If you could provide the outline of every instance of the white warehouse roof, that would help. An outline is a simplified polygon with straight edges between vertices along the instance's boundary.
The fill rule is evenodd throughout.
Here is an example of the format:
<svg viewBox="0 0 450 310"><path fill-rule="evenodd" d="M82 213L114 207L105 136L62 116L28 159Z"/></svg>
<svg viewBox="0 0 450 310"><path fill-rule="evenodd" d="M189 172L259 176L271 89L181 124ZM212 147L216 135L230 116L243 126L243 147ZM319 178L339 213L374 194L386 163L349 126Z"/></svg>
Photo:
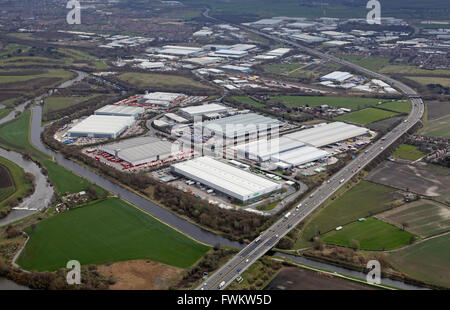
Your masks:
<svg viewBox="0 0 450 310"><path fill-rule="evenodd" d="M331 81L342 82L351 78L353 78L353 75L348 72L335 71L335 72L330 73L320 78L321 81Z"/></svg>
<svg viewBox="0 0 450 310"><path fill-rule="evenodd" d="M227 137L238 137L243 136L246 134L256 134L257 132L268 131L269 129L276 128L278 129L281 124L281 122L275 119L267 117L254 113L250 113L246 114L243 114L227 117L220 119L211 121L203 122L203 128L219 135L224 135Z"/></svg>
<svg viewBox="0 0 450 310"><path fill-rule="evenodd" d="M360 136L369 132L369 130L365 128L352 125L341 122L335 122L327 124L321 125L308 129L299 131L289 134L282 136L288 138L297 140L306 144L313 145L311 146L319 147L334 143L351 138L355 137Z"/></svg>
<svg viewBox="0 0 450 310"><path fill-rule="evenodd" d="M326 158L330 156L330 153L313 147L305 146L300 148L278 154L271 157L272 161L276 162L280 161L288 164L292 166L297 166L314 161Z"/></svg>
<svg viewBox="0 0 450 310"><path fill-rule="evenodd" d="M211 103L213 104L206 104L197 106L193 106L184 108L182 108L179 110L186 114L191 116L207 114L208 113L217 113L226 112L227 110L228 109L224 106L219 104Z"/></svg>
<svg viewBox="0 0 450 310"><path fill-rule="evenodd" d="M283 152L289 151L304 146L304 143L298 141L283 137L277 138L268 140L266 139L262 139L245 144L239 145L234 148L237 150L238 155L251 159L261 161L267 161L273 156Z"/></svg>
<svg viewBox="0 0 450 310"><path fill-rule="evenodd" d="M135 120L134 117L125 116L93 115L87 118L76 125L67 132L71 135L88 135L86 136L105 135L115 137L133 124Z"/></svg>
<svg viewBox="0 0 450 310"><path fill-rule="evenodd" d="M224 193L241 201L247 201L250 199L254 199L277 190L281 189L281 184L271 181L267 179L245 171L212 158L206 157L200 157L184 162L172 165L172 171L199 182L220 192Z"/></svg>
<svg viewBox="0 0 450 310"><path fill-rule="evenodd" d="M95 111L96 116L97 115L107 115L126 116L133 116L144 113L145 109L141 107L124 106L116 105L107 105Z"/></svg>

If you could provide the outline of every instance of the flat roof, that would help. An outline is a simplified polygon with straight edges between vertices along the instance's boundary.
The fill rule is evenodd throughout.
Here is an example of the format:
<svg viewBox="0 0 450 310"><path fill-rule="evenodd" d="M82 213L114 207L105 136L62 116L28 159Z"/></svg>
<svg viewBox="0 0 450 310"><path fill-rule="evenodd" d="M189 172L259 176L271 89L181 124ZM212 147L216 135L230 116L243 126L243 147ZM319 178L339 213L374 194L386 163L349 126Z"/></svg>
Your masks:
<svg viewBox="0 0 450 310"><path fill-rule="evenodd" d="M352 74L348 72L335 71L321 77L320 79L323 80L327 79L330 80L343 81L353 77L353 75Z"/></svg>
<svg viewBox="0 0 450 310"><path fill-rule="evenodd" d="M246 197L252 197L258 194L281 188L281 185L277 183L238 168L214 159L210 157L205 156L192 159L185 162L179 163L172 165L176 170L176 172L182 172L191 175L196 176L197 180L201 180L207 183L206 185L217 188L221 190L227 190L239 196Z"/></svg>
<svg viewBox="0 0 450 310"><path fill-rule="evenodd" d="M72 133L80 133L109 134L114 134L133 124L135 120L134 117L128 116L120 116L98 115L90 116L73 127L67 132Z"/></svg>
<svg viewBox="0 0 450 310"><path fill-rule="evenodd" d="M210 130L220 134L224 134L228 137L240 136L247 133L251 134L262 130L266 131L271 128L277 128L282 124L279 120L271 118L261 115L254 113L248 113L246 114L241 114L233 116L227 117L221 119L203 122L203 127Z"/></svg>
<svg viewBox="0 0 450 310"><path fill-rule="evenodd" d="M164 115L168 118L181 123L189 121L184 118L176 114L172 113L167 113Z"/></svg>
<svg viewBox="0 0 450 310"><path fill-rule="evenodd" d="M290 139L285 137L279 137L281 138L269 139L261 139L248 143L239 145L234 148L239 152L237 153L246 152L249 154L250 159L256 158L258 157L262 160L268 160L271 156L290 150L304 146L305 144L299 141Z"/></svg>
<svg viewBox="0 0 450 310"><path fill-rule="evenodd" d="M321 125L319 125L313 128L303 130L288 134L283 136L284 137L292 139L317 147L319 147L334 143L365 134L369 133L369 129L348 124L341 122L335 122Z"/></svg>
<svg viewBox="0 0 450 310"><path fill-rule="evenodd" d="M118 157L125 161L132 163L135 163L147 160L155 157L159 155L168 155L172 153L172 143L167 141L163 141L157 138L153 137L138 137L136 138L128 139L113 143L108 144L100 146L100 150L107 152L114 155L117 150L118 154Z"/></svg>
<svg viewBox="0 0 450 310"><path fill-rule="evenodd" d="M109 113L113 114L132 115L144 113L145 109L141 107L124 106L118 105L107 105L95 111L95 114L100 113Z"/></svg>
<svg viewBox="0 0 450 310"><path fill-rule="evenodd" d="M159 92L153 92L151 93L146 94L142 97L146 100L151 100L168 101L172 101L177 99L185 95L180 93Z"/></svg>
<svg viewBox="0 0 450 310"><path fill-rule="evenodd" d="M211 113L226 112L227 108L224 106L219 104L213 103L209 104L207 104L182 108L179 110L187 114L192 115L199 115L207 113Z"/></svg>
<svg viewBox="0 0 450 310"><path fill-rule="evenodd" d="M314 161L330 156L330 153L323 150L318 149L314 147L305 146L296 149L285 152L272 156L271 161L280 161L289 164L293 166L297 166Z"/></svg>

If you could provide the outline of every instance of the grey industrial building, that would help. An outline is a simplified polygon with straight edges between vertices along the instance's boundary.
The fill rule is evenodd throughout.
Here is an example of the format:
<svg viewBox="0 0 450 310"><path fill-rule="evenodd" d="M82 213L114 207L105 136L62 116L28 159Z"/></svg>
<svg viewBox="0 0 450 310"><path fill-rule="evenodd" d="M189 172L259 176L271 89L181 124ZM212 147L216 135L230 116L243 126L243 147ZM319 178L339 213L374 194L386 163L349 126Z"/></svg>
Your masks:
<svg viewBox="0 0 450 310"><path fill-rule="evenodd" d="M254 113L250 113L246 114L241 114L232 116L210 121L202 122L201 125L196 125L202 127L203 135L214 135L218 137L221 137L229 143L236 143L244 141L247 141L252 138L258 138L267 135L276 131L277 132L282 123L278 120Z"/></svg>
<svg viewBox="0 0 450 310"><path fill-rule="evenodd" d="M135 118L144 113L145 109L141 107L124 106L118 105L107 105L95 111L94 115L100 115L121 116L131 116Z"/></svg>
<svg viewBox="0 0 450 310"><path fill-rule="evenodd" d="M172 149L173 144L167 141L163 141L157 138L151 137L138 137L100 146L99 150L110 154L124 161L134 165L151 162L155 160L160 160L168 158L173 152L175 153L178 151Z"/></svg>

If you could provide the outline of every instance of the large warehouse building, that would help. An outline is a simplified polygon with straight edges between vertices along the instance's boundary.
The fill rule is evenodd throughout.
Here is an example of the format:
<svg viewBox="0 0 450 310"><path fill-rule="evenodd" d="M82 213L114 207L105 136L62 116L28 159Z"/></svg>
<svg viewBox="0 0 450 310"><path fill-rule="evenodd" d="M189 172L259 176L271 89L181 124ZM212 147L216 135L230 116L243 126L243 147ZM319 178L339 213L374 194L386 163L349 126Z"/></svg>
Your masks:
<svg viewBox="0 0 450 310"><path fill-rule="evenodd" d="M306 146L305 143L282 136L284 137L267 140L268 139L262 139L249 143L236 146L235 149L238 157L254 160L260 162L265 162L270 161L273 163L278 164L282 163L280 166L287 168L295 167L303 164L321 160L325 160L329 158L331 154L327 152L311 146Z"/></svg>
<svg viewBox="0 0 450 310"><path fill-rule="evenodd" d="M132 125L135 121L134 117L126 116L118 116L96 115L92 115L87 118L74 126L68 132L69 137L79 137L102 138L116 138Z"/></svg>
<svg viewBox="0 0 450 310"><path fill-rule="evenodd" d="M192 118L195 116L198 116L213 113L223 113L227 112L227 108L225 106L218 104L213 103L211 104L207 104L196 106L192 106L180 109L180 112L187 117Z"/></svg>
<svg viewBox="0 0 450 310"><path fill-rule="evenodd" d="M351 138L357 137L365 134L369 133L369 129L348 124L341 122L332 122L334 123L322 124L317 126L313 128L308 129L299 131L289 134L282 136L316 147L320 147L331 144Z"/></svg>
<svg viewBox="0 0 450 310"><path fill-rule="evenodd" d="M178 150L172 150L173 144L167 141L163 141L157 138L151 137L136 137L138 138L127 139L119 142L103 145L98 149L101 151L106 152L118 158L135 166L140 164L152 162L154 160L162 160L167 158Z"/></svg>
<svg viewBox="0 0 450 310"><path fill-rule="evenodd" d="M152 92L154 93L149 93L144 95L143 98L145 104L150 105L156 105L166 107L176 104L182 101L186 96L183 94L178 93L158 92Z"/></svg>
<svg viewBox="0 0 450 310"><path fill-rule="evenodd" d="M238 156L241 157L262 162L270 160L272 156L284 152L290 151L298 148L304 146L304 144L295 140L290 139L282 137L268 140L266 139L262 139L245 144L242 144L235 147Z"/></svg>
<svg viewBox="0 0 450 310"><path fill-rule="evenodd" d="M348 72L334 71L336 72L333 72L321 77L320 80L321 81L328 81L341 83L353 78L354 76Z"/></svg>
<svg viewBox="0 0 450 310"><path fill-rule="evenodd" d="M320 160L324 160L330 156L330 153L313 147L305 146L290 151L282 152L271 157L271 161L276 163L281 162L289 165L289 167L295 167L304 164Z"/></svg>
<svg viewBox="0 0 450 310"><path fill-rule="evenodd" d="M121 116L131 116L135 118L136 118L141 114L145 113L145 109L141 107L124 106L116 105L107 105L95 111L94 115L100 115Z"/></svg>
<svg viewBox="0 0 450 310"><path fill-rule="evenodd" d="M277 191L281 190L281 184L277 183L214 159L206 156L200 157L184 162L172 165L171 170L173 173L178 174L201 183L240 202L245 203L257 200L262 197Z"/></svg>
<svg viewBox="0 0 450 310"><path fill-rule="evenodd" d="M210 121L204 122L202 123L203 129L203 134L206 135L213 134L229 141L234 141L235 143L247 140L247 137L251 137L255 138L266 135L271 132L278 129L282 124L280 121L254 113L250 113L246 114L241 114Z"/></svg>

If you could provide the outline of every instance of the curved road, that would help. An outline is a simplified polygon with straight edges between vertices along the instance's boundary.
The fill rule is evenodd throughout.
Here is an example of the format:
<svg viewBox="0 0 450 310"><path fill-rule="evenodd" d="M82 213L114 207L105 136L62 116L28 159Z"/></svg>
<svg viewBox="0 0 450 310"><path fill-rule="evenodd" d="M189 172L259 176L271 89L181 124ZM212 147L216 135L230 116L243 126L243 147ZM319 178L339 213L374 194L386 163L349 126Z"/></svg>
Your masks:
<svg viewBox="0 0 450 310"><path fill-rule="evenodd" d="M424 105L420 96L411 88L406 85L391 78L380 74L330 55L317 51L294 42L266 34L260 32L240 25L233 25L254 33L271 39L303 50L308 53L326 60L332 61L349 67L364 74L383 80L387 83L400 90L410 98L412 102L412 110L408 118L394 129L367 149L367 151L360 155L318 188L308 197L290 211L290 216L284 217L275 223L234 257L225 265L209 277L207 281L201 284L197 289L205 290L210 289L223 289L227 286L238 276L280 241L280 239L296 226L331 196L349 180L381 153L385 148L389 146L397 140L420 120L424 112ZM208 10L206 10L203 16L208 17Z"/></svg>

